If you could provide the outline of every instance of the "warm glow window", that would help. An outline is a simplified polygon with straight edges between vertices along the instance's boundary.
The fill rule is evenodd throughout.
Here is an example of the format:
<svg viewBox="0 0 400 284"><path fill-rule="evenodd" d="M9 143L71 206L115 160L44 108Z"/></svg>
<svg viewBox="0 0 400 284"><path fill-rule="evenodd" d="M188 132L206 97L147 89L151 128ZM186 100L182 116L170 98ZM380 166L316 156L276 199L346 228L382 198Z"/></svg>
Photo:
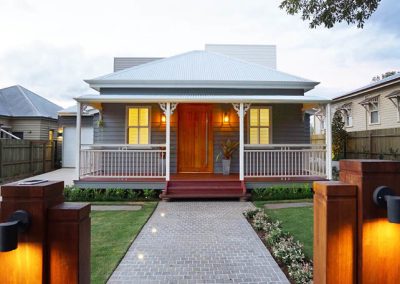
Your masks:
<svg viewBox="0 0 400 284"><path fill-rule="evenodd" d="M127 134L127 138L128 144L149 144L150 140L150 133L149 114L150 112L148 107L129 107L128 110Z"/></svg>
<svg viewBox="0 0 400 284"><path fill-rule="evenodd" d="M271 122L270 120L271 112L270 108L251 108L249 112L249 144L270 144L271 131L270 130Z"/></svg>

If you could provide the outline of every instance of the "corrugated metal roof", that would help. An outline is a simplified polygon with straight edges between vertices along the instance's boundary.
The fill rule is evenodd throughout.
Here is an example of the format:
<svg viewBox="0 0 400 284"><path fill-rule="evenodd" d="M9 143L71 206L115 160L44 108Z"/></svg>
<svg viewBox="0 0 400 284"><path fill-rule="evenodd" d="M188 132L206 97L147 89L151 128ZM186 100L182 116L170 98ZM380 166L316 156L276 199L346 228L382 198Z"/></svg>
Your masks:
<svg viewBox="0 0 400 284"><path fill-rule="evenodd" d="M74 105L67 108L58 111L58 115L61 116L76 116L77 112L77 105ZM84 108L82 115L85 116L92 116L97 113L99 111L89 106L85 109Z"/></svg>
<svg viewBox="0 0 400 284"><path fill-rule="evenodd" d="M17 85L6 88L0 90L0 115L4 116L19 117L45 117L57 119L57 112L63 108L34 93L27 89L21 86Z"/></svg>
<svg viewBox="0 0 400 284"><path fill-rule="evenodd" d="M394 81L398 79L400 79L400 72L398 73L393 75L385 78L381 80L374 82L371 83L364 86L351 91L341 95L333 98L334 100L338 99L342 99L346 97L356 95L361 92L366 91L368 90L390 82L390 81Z"/></svg>
<svg viewBox="0 0 400 284"><path fill-rule="evenodd" d="M93 88L110 87L114 85L120 87L167 87L171 86L176 88L199 87L212 87L235 88L253 86L260 88L286 88L291 89L295 88L309 90L319 83L257 64L251 63L224 55L206 51L193 51L186 53L155 61L116 72L90 80L86 80Z"/></svg>
<svg viewBox="0 0 400 284"><path fill-rule="evenodd" d="M115 72L129 68L140 65L145 64L156 60L163 59L160 57L115 57L114 60L114 72Z"/></svg>
<svg viewBox="0 0 400 284"><path fill-rule="evenodd" d="M170 102L182 102L201 103L205 102L212 103L287 103L329 103L331 99L315 96L302 96L268 95L243 95L239 96L225 95L214 95L192 94L162 94L156 93L153 95L142 95L134 94L136 95L119 94L97 95L84 95L74 99L83 103L92 103L96 102L105 103L125 103L136 102L147 103Z"/></svg>
<svg viewBox="0 0 400 284"><path fill-rule="evenodd" d="M205 50L208 51L224 54L228 56L236 58L249 62L262 65L270 68L277 69L276 46L274 45L260 45L238 44L205 44Z"/></svg>

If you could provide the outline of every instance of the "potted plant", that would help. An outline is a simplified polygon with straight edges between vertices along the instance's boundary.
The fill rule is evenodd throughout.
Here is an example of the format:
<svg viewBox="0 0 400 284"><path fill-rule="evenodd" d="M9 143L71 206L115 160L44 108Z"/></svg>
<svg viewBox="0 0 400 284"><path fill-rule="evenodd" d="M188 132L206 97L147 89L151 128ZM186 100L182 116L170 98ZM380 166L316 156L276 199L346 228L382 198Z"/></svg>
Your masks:
<svg viewBox="0 0 400 284"><path fill-rule="evenodd" d="M228 139L223 143L221 144L222 148L222 150L217 156L216 161L217 159L217 162L222 155L222 163L223 175L229 175L230 173L230 168L231 158L234 152L237 148L239 144L239 142L233 142L229 139Z"/></svg>

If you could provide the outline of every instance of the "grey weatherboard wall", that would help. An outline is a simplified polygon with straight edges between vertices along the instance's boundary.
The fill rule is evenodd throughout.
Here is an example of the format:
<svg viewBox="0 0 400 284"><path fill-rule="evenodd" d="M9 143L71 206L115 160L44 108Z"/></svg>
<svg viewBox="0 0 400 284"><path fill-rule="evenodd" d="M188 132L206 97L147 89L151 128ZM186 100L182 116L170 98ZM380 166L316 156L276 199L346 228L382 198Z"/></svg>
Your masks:
<svg viewBox="0 0 400 284"><path fill-rule="evenodd" d="M147 106L151 107L151 144L165 144L165 126L160 121L162 112L158 104L103 104L103 113L104 127L99 128L94 121L94 143L99 144L126 144L126 107L135 105L140 106ZM309 116L302 113L302 104L273 104L272 109L272 144L293 144L310 143L310 131ZM239 141L239 127L236 113L233 109L231 104L214 104L213 111L213 118L214 164L214 173L222 173L221 161L215 160L221 149L221 143L229 138L233 141ZM177 109L171 117L171 173L177 173ZM239 155L237 150L233 156L231 164L231 170L234 174L239 172ZM227 111L232 121L229 126L222 125L222 113ZM246 115L245 124L245 143L247 143L247 119L248 115Z"/></svg>

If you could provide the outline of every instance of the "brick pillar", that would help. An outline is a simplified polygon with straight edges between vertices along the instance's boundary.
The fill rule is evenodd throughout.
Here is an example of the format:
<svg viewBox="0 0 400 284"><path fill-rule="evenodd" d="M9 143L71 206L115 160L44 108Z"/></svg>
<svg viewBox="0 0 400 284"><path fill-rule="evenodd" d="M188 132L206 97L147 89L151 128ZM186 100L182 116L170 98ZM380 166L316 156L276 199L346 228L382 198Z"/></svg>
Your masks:
<svg viewBox="0 0 400 284"><path fill-rule="evenodd" d="M358 240L357 271L358 283L369 284L381 283L390 284L390 283L397 284L400 280L400 225L389 223L387 219L387 210L379 208L373 203L372 196L376 187L383 185L390 186L396 195L400 195L400 162L373 160L342 160L340 163L340 180L344 182L353 184L357 186L357 242Z"/></svg>
<svg viewBox="0 0 400 284"><path fill-rule="evenodd" d="M1 191L2 196L1 209L1 222L5 222L12 213L17 210L25 210L30 213L32 219L31 226L28 232L19 234L18 249L13 251L0 253L0 271L1 283L27 283L34 284L47 282L46 275L46 261L47 247L46 249L47 213L47 209L63 202L64 198L63 193L64 186L63 182L47 182L32 186L23 186L13 183L2 186Z"/></svg>
<svg viewBox="0 0 400 284"><path fill-rule="evenodd" d="M355 274L356 261L356 186L339 182L330 181L326 182L314 182L314 189L315 192L314 199L314 283L322 284L338 284L336 283L347 284L356 283L356 272Z"/></svg>

